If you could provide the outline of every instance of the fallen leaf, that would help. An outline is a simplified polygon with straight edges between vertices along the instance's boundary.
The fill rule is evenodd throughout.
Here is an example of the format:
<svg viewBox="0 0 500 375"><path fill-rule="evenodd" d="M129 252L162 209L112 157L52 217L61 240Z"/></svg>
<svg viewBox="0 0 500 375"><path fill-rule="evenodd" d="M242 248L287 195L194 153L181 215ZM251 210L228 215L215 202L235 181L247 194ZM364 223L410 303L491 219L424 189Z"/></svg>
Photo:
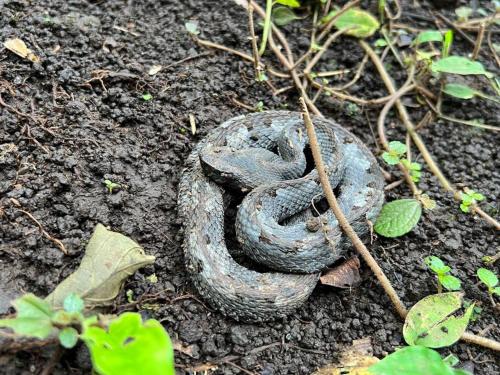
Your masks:
<svg viewBox="0 0 500 375"><path fill-rule="evenodd" d="M321 368L311 375L370 375L368 368L380 360L372 355L373 350L371 342L371 337L367 337L359 340L354 340L351 346L343 350L340 354L340 360L338 364L332 364Z"/></svg>
<svg viewBox="0 0 500 375"><path fill-rule="evenodd" d="M13 39L9 39L4 42L4 47L14 53L21 57L29 60L35 63L39 62L40 58L33 53L20 38L14 38Z"/></svg>
<svg viewBox="0 0 500 375"><path fill-rule="evenodd" d="M180 341L173 340L172 344L174 349L174 350L189 356L189 357L193 358L193 345L184 346Z"/></svg>
<svg viewBox="0 0 500 375"><path fill-rule="evenodd" d="M110 305L118 294L126 278L134 273L138 269L154 262L155 257L146 255L143 250L136 242L121 234L107 230L102 224L98 224L86 248L85 254L78 269L61 282L56 288L46 299L55 309L61 307L65 298L71 293L79 295L84 301L87 307Z"/></svg>
<svg viewBox="0 0 500 375"><path fill-rule="evenodd" d="M339 288L349 288L356 284L358 284L361 280L359 273L360 264L359 260L356 256L349 259L343 263L336 267L328 270L326 272L323 276L320 277L320 282L325 285L333 286Z"/></svg>
<svg viewBox="0 0 500 375"><path fill-rule="evenodd" d="M158 72L162 70L162 65L154 65L149 69L148 74L153 76L154 75L158 73Z"/></svg>

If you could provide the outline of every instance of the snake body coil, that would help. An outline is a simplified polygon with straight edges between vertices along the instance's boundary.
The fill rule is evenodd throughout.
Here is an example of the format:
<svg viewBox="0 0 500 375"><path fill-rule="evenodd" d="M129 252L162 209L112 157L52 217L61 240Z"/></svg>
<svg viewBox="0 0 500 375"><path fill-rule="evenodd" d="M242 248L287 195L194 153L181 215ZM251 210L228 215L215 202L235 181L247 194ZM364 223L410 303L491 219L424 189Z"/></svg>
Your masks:
<svg viewBox="0 0 500 375"><path fill-rule="evenodd" d="M283 111L269 111L230 119L213 131L198 144L189 157L179 185L179 211L184 223L185 234L184 247L187 267L200 294L221 312L238 320L253 321L264 321L287 315L307 299L317 283L320 271L340 258L350 245L331 212L317 213L315 205L324 197L315 168L308 172L308 161L306 157L308 143L303 121L299 113ZM331 183L337 190L339 204L351 224L360 236L368 232L367 220L374 220L383 202L383 180L375 158L356 137L331 120L313 118L324 163ZM226 246L224 224L227 199L235 189L247 193L239 207L235 222L237 240L245 254L254 261L276 272L257 272L244 267L233 259Z"/></svg>

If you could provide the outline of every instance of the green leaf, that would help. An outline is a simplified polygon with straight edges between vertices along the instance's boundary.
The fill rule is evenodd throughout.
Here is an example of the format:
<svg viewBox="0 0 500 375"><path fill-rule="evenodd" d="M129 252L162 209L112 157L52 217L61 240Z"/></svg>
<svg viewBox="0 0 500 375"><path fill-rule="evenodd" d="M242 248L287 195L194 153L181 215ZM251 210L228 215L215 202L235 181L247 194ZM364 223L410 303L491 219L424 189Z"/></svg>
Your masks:
<svg viewBox="0 0 500 375"><path fill-rule="evenodd" d="M379 38L381 39L377 39L374 43L374 47L384 47L388 45L387 41L385 39Z"/></svg>
<svg viewBox="0 0 500 375"><path fill-rule="evenodd" d="M188 32L193 35L197 35L201 32L198 29L198 24L194 22L190 22L190 21L185 23L185 27Z"/></svg>
<svg viewBox="0 0 500 375"><path fill-rule="evenodd" d="M368 368L368 373L375 375L450 375L455 375L454 370L445 363L437 351L421 346L410 346L398 350Z"/></svg>
<svg viewBox="0 0 500 375"><path fill-rule="evenodd" d="M78 340L79 335L77 330L71 327L66 327L60 331L58 337L60 342L62 346L69 349L74 347L76 344Z"/></svg>
<svg viewBox="0 0 500 375"><path fill-rule="evenodd" d="M450 354L442 360L448 365L452 367L458 365L460 360L459 359L456 355L452 354Z"/></svg>
<svg viewBox="0 0 500 375"><path fill-rule="evenodd" d="M473 199L477 201L481 201L484 200L485 196L480 193L477 193L472 191L471 194Z"/></svg>
<svg viewBox="0 0 500 375"><path fill-rule="evenodd" d="M405 144L404 144L399 141L393 141L389 142L389 149L391 153L395 153L397 155L403 155L407 152L407 148Z"/></svg>
<svg viewBox="0 0 500 375"><path fill-rule="evenodd" d="M500 296L500 287L496 287L493 289L493 293L499 296Z"/></svg>
<svg viewBox="0 0 500 375"><path fill-rule="evenodd" d="M284 26L292 22L297 19L300 19L291 9L283 6L281 7L277 7L273 9L272 13L273 21L276 25L280 26Z"/></svg>
<svg viewBox="0 0 500 375"><path fill-rule="evenodd" d="M479 268L477 271L477 275L482 282L490 288L493 288L497 286L498 282L498 277L491 271L485 268Z"/></svg>
<svg viewBox="0 0 500 375"><path fill-rule="evenodd" d="M469 7L463 6L461 6L455 9L455 13L460 21L466 21L473 12L473 9Z"/></svg>
<svg viewBox="0 0 500 375"><path fill-rule="evenodd" d="M410 345L420 345L433 348L437 348L449 346L458 341L465 330L467 326L475 304L470 305L463 315L456 314L461 307L463 294L459 292L451 292L432 295L424 298L415 304L410 310L406 318L403 330L403 334L406 342Z"/></svg>
<svg viewBox="0 0 500 375"><path fill-rule="evenodd" d="M449 83L444 86L443 92L451 96L462 99L470 99L477 95L477 91L465 85Z"/></svg>
<svg viewBox="0 0 500 375"><path fill-rule="evenodd" d="M27 294L17 299L12 303L16 310L16 318L8 319L0 319L0 327L5 327L13 329L16 334L34 337L41 339L47 338L54 330L51 319L54 313L49 304L32 294Z"/></svg>
<svg viewBox="0 0 500 375"><path fill-rule="evenodd" d="M473 61L467 58L459 56L450 56L436 61L431 64L431 70L436 73L438 72L445 73L457 74L462 75L484 75L489 78L493 77L492 73L486 71L481 63L477 61Z"/></svg>
<svg viewBox="0 0 500 375"><path fill-rule="evenodd" d="M460 203L460 208L463 212L468 213L470 210L470 204L462 203L461 205Z"/></svg>
<svg viewBox="0 0 500 375"><path fill-rule="evenodd" d="M347 30L344 34L360 38L365 38L373 35L380 25L376 18L368 12L360 9L361 8L351 8L337 18L334 22L335 27L340 30ZM337 10L333 10L320 21L323 23L328 23L332 18L336 16L339 11Z"/></svg>
<svg viewBox="0 0 500 375"><path fill-rule="evenodd" d="M442 42L443 38L443 36L440 31L434 30L427 30L418 34L417 38L416 38L412 44L417 45L428 42Z"/></svg>
<svg viewBox="0 0 500 375"><path fill-rule="evenodd" d="M450 267L446 266L444 262L438 257L434 256L429 256L425 258L424 257L424 261L427 266L433 271L437 274L444 274L450 271L451 269Z"/></svg>
<svg viewBox="0 0 500 375"><path fill-rule="evenodd" d="M399 237L409 232L418 222L420 218L422 209L420 203L414 199L401 199L385 204L382 209L380 214L377 219L374 226L375 231L379 234L386 237Z"/></svg>
<svg viewBox="0 0 500 375"><path fill-rule="evenodd" d="M97 327L88 327L81 336L90 350L92 360L94 367L100 374L113 375L133 375L137 374L166 375L174 375L174 355L171 341L167 333L158 321L151 319L143 323L139 313L124 313L110 323L108 330Z"/></svg>
<svg viewBox="0 0 500 375"><path fill-rule="evenodd" d="M146 94L142 95L142 99L145 101L149 101L153 99L153 96L149 93L144 93Z"/></svg>
<svg viewBox="0 0 500 375"><path fill-rule="evenodd" d="M461 280L451 275L445 275L440 278L440 282L444 288L450 291L456 291L461 289Z"/></svg>
<svg viewBox="0 0 500 375"><path fill-rule="evenodd" d="M275 2L279 4L281 4L289 7L294 8L300 7L300 2L297 0L276 0Z"/></svg>
<svg viewBox="0 0 500 375"><path fill-rule="evenodd" d="M444 36L444 40L442 48L441 56L442 58L446 58L448 57L451 50L452 42L453 44L453 39L454 35L453 34L453 29L452 31L451 29L447 31Z"/></svg>
<svg viewBox="0 0 500 375"><path fill-rule="evenodd" d="M82 311L84 307L84 303L82 299L76 294L75 293L71 293L64 299L63 303L63 307L65 311L70 312L80 312Z"/></svg>
<svg viewBox="0 0 500 375"><path fill-rule="evenodd" d="M383 152L382 157L387 164L391 165L395 165L399 163L400 161L400 160L399 156L395 155L392 155L388 152Z"/></svg>

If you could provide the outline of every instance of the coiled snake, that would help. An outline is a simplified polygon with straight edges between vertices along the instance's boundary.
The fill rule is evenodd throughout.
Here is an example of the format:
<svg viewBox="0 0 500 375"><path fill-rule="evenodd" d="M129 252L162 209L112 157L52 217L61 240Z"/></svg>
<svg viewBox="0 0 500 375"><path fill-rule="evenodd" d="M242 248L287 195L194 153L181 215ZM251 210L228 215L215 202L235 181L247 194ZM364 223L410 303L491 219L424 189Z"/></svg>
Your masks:
<svg viewBox="0 0 500 375"><path fill-rule="evenodd" d="M320 271L342 257L349 247L349 241L342 232L334 216L329 210L321 214L314 208L323 196L317 172L306 158L308 142L301 114L287 111L269 111L233 118L223 123L198 144L189 156L179 187L179 213L183 221L185 233L184 246L187 267L200 294L224 314L243 321L264 321L287 315L307 299L317 283ZM340 206L357 233L362 236L369 231L367 220L373 220L380 210L383 200L383 180L375 158L359 139L333 121L317 117L313 120L326 170L337 193ZM228 197L236 191L247 193L239 207L235 221L236 237L246 256L273 271L260 273L242 266L232 258L225 242L225 211Z"/></svg>

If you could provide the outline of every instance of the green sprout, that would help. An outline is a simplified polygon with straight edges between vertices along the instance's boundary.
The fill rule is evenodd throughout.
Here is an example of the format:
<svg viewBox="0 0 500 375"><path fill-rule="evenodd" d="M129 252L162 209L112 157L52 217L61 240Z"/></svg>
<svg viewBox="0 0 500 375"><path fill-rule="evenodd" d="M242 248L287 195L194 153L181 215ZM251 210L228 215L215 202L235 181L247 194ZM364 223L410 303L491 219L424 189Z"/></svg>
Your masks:
<svg viewBox="0 0 500 375"><path fill-rule="evenodd" d="M407 149L406 145L398 141L392 141L390 142L389 143L389 151L382 154L382 158L390 165L394 165L398 164L401 160L401 157L405 155L407 151Z"/></svg>
<svg viewBox="0 0 500 375"><path fill-rule="evenodd" d="M500 286L498 286L499 281L497 275L491 271L485 268L479 268L477 271L477 275L481 282L487 286L489 297L494 307L496 304L493 298L493 294L494 295L500 296Z"/></svg>
<svg viewBox="0 0 500 375"><path fill-rule="evenodd" d="M109 192L109 194L112 194L114 189L122 187L121 186L121 185L117 183L113 182L110 180L106 179L105 181L104 179L104 183Z"/></svg>
<svg viewBox="0 0 500 375"><path fill-rule="evenodd" d="M450 29L444 34L444 38L442 48L442 54L441 52L442 58L444 58L448 57L451 49L451 46L453 42L453 30Z"/></svg>
<svg viewBox="0 0 500 375"><path fill-rule="evenodd" d="M421 174L421 169L422 167L420 163L412 162L406 159L402 159L401 162L405 167L408 171L412 180L412 181L417 182L420 180Z"/></svg>
<svg viewBox="0 0 500 375"><path fill-rule="evenodd" d="M429 269L435 273L437 278L438 284L438 293L441 293L443 287L450 291L461 290L461 281L457 278L449 274L451 268L444 263L441 259L435 256L427 256L424 260Z"/></svg>
<svg viewBox="0 0 500 375"><path fill-rule="evenodd" d="M189 21L185 23L185 27L188 32L189 33L194 36L200 34L197 23Z"/></svg>
<svg viewBox="0 0 500 375"><path fill-rule="evenodd" d="M485 196L472 190L466 188L464 192L462 193L461 197L461 201L460 208L463 212L467 213L470 211L470 207L480 201L484 200Z"/></svg>
<svg viewBox="0 0 500 375"><path fill-rule="evenodd" d="M150 93L146 93L142 95L142 99L145 101L149 101L153 99L153 97Z"/></svg>
<svg viewBox="0 0 500 375"><path fill-rule="evenodd" d="M382 23L384 22L385 8L386 4L386 0L378 0L378 10L380 23Z"/></svg>
<svg viewBox="0 0 500 375"><path fill-rule="evenodd" d="M271 28L272 23L271 19L273 4L279 4L284 5L291 8L295 8L300 7L300 2L297 0L266 0L266 12L264 21L262 41L259 50L259 55L263 55L266 49L267 42L269 37L269 32Z"/></svg>
<svg viewBox="0 0 500 375"><path fill-rule="evenodd" d="M260 101L256 104L255 109L257 112L261 112L265 110L264 104L263 101Z"/></svg>

